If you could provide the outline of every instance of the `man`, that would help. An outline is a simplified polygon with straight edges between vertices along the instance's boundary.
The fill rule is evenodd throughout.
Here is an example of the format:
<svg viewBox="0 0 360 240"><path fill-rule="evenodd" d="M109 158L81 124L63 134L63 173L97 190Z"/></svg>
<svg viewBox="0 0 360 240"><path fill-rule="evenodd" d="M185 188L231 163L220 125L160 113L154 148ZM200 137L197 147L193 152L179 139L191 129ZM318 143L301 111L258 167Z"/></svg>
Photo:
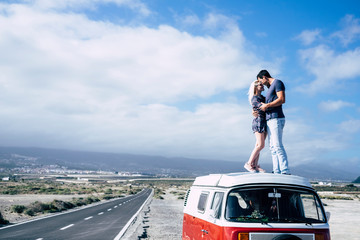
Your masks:
<svg viewBox="0 0 360 240"><path fill-rule="evenodd" d="M282 106L285 102L285 88L284 84L281 80L272 78L267 70L261 70L257 76L258 80L268 87L268 91L266 95L266 99L264 104L260 106L261 110L266 112L267 128L267 133L268 131L270 149L272 157L273 165L273 173L278 174L291 174L288 165L288 161L286 152L282 142L283 129L285 124L285 117L283 113Z"/></svg>

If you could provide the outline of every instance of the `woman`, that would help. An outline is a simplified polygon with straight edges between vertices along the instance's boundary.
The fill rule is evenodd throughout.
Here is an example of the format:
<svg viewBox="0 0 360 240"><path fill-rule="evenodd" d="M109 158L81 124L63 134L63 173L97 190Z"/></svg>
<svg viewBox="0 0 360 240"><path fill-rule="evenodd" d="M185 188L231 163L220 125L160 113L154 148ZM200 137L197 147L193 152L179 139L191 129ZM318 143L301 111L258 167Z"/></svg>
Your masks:
<svg viewBox="0 0 360 240"><path fill-rule="evenodd" d="M258 112L258 117L254 118L252 124L252 129L254 133L256 138L256 142L255 147L253 150L247 163L245 163L244 168L250 172L265 172L265 170L261 168L258 164L259 157L260 155L260 151L264 148L265 144L265 139L267 134L266 131L266 123L265 112L260 110L259 108L265 101L265 97L261 94L264 90L264 86L260 81L256 80L251 85L249 89L249 101L253 108L253 110Z"/></svg>

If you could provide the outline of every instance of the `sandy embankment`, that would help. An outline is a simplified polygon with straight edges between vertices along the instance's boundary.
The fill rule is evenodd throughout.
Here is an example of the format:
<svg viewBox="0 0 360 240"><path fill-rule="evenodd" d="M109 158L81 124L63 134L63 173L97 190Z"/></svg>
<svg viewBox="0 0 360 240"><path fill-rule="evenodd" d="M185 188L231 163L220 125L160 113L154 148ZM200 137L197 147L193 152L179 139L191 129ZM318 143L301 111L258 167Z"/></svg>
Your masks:
<svg viewBox="0 0 360 240"><path fill-rule="evenodd" d="M153 199L149 206L144 208L144 211L139 216L137 220L128 230L122 239L127 240L132 240L136 239L143 234L145 228L148 235L145 239L160 240L181 240L182 233L183 201L178 199L167 191L167 193L164 197L164 200ZM325 200L322 201L328 206L325 206L325 210L331 213L330 222L331 240L360 240L360 203L359 199L353 200Z"/></svg>
<svg viewBox="0 0 360 240"><path fill-rule="evenodd" d="M26 206L33 202L38 201L43 203L47 203L51 202L55 199L65 201L70 201L74 198L85 198L91 195L50 195L30 194L21 194L17 195L0 195L0 210L4 218L12 223L15 223L35 218L29 216L25 214L19 214L11 212L11 205L24 205Z"/></svg>

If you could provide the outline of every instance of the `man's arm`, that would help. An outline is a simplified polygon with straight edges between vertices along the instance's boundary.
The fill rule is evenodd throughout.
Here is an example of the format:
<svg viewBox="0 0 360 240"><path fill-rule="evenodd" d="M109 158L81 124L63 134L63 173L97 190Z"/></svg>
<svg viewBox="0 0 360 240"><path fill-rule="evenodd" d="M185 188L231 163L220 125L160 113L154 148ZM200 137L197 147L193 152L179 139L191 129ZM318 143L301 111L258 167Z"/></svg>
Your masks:
<svg viewBox="0 0 360 240"><path fill-rule="evenodd" d="M259 108L263 111L267 111L265 110L270 107L275 107L280 106L285 103L285 91L280 91L275 93L277 94L277 99L269 103L261 105Z"/></svg>

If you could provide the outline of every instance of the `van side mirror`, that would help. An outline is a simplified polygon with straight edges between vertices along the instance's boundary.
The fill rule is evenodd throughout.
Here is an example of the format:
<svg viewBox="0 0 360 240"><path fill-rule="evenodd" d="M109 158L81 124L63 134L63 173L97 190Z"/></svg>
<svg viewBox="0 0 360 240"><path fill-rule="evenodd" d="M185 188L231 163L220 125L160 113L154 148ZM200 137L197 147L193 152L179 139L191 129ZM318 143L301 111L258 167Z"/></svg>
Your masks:
<svg viewBox="0 0 360 240"><path fill-rule="evenodd" d="M330 220L330 216L331 216L330 212L325 212L328 222Z"/></svg>

